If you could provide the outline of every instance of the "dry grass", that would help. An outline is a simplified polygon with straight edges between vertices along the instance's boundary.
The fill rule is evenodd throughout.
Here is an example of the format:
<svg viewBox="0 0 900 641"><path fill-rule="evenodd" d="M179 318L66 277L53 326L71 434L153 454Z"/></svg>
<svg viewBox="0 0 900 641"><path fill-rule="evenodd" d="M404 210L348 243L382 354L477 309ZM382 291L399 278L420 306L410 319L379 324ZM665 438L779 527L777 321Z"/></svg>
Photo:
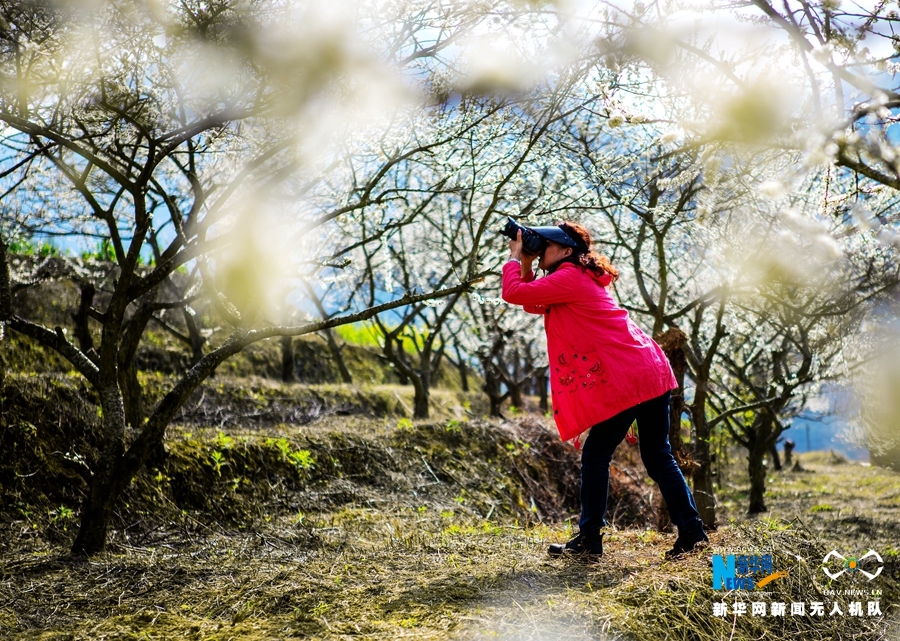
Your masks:
<svg viewBox="0 0 900 641"><path fill-rule="evenodd" d="M868 546L892 555L900 554L900 474L863 463L848 461L840 455L829 452L814 452L799 456L803 471L770 472L767 481L766 503L771 512L750 518L744 513L749 489L742 470L731 471L734 485L721 492L719 498L723 505L723 518L737 523L780 516L792 519L799 518L816 538L829 547Z"/></svg>
<svg viewBox="0 0 900 641"><path fill-rule="evenodd" d="M22 521L3 530L4 551L0 560L0 638L86 640L195 639L256 641L262 639L520 639L549 640L615 639L700 641L801 638L805 640L896 639L896 630L888 631L887 617L897 618L897 582L880 579L884 617L713 617L713 601L832 601L818 563L832 545L872 545L889 552L888 539L896 545L894 509L900 477L894 473L812 457L803 460L810 473L774 475L770 484L773 511L763 519L745 519L740 513L741 486L723 497L734 520L711 535L713 550L672 562L663 557L675 536L642 529L612 529L606 537L606 554L598 564L548 559L545 545L570 537L569 521L525 523L514 511L489 510L489 501L499 490L471 485L479 474L490 484L510 479L512 467L482 466L475 445L488 426L389 425L383 421L368 427L394 448L375 470L381 485L365 477L352 486L359 500L303 513L274 511L247 531L235 531L189 514L146 537L118 537L111 551L83 563L67 559L61 546L38 536L21 536ZM716 592L710 587L712 553L772 553L776 570L788 570L790 575L769 585L769 594ZM513 449L501 448L525 472L528 468L526 441L512 439ZM364 445L332 442L335 457ZM357 421L346 431L326 433L349 435L366 427ZM430 462L438 482L419 459L408 461L412 453ZM383 477L392 467L399 476L388 484ZM469 460L459 460L459 449L469 447ZM313 425L301 437L316 439ZM811 509L827 502L833 510Z"/></svg>
<svg viewBox="0 0 900 641"><path fill-rule="evenodd" d="M774 639L796 634L805 639L884 639L884 620L831 617L713 618L710 602L726 596L711 589L708 553L668 562L663 556L672 538L643 530L611 532L603 561L592 564L547 559L545 543L567 537L565 529L538 526L526 529L411 509L390 513L349 508L305 524L273 522L266 533L180 536L151 548L129 548L75 565L48 549L6 558L0 590L0 621L11 637L23 639L385 639L404 638L427 639ZM755 527L727 527L712 535L713 545L731 552L764 550L774 554L776 569L790 568L791 578L774 582L769 600L814 600L824 587L815 574L822 549L798 526L759 524Z"/></svg>

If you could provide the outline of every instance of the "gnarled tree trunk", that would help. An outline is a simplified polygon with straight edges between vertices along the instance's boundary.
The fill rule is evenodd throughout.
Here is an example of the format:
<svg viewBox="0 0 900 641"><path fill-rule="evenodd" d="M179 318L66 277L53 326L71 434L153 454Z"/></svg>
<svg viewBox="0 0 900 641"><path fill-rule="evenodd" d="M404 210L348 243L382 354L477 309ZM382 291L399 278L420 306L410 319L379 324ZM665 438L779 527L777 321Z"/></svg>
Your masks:
<svg viewBox="0 0 900 641"><path fill-rule="evenodd" d="M711 430L705 413L706 399L705 385L698 385L695 395L695 400L691 408L696 438L693 443L692 452L692 457L696 465L692 473L694 499L700 516L705 526L712 529L716 528L716 501L712 481L712 471L710 445Z"/></svg>
<svg viewBox="0 0 900 641"><path fill-rule="evenodd" d="M102 441L96 460L91 462L88 493L82 505L78 532L71 549L72 553L90 555L102 551L105 546L113 514L113 508L122 491L130 479L124 479L120 465L125 449L125 434L126 422L125 405L120 392L115 385L106 385L99 393L102 414L101 427Z"/></svg>
<svg viewBox="0 0 900 641"><path fill-rule="evenodd" d="M755 514L768 511L764 499L766 483L766 472L765 457L772 449L779 434L773 416L765 409L758 414L755 422L748 435L748 470L750 482L750 491L748 509L748 514Z"/></svg>

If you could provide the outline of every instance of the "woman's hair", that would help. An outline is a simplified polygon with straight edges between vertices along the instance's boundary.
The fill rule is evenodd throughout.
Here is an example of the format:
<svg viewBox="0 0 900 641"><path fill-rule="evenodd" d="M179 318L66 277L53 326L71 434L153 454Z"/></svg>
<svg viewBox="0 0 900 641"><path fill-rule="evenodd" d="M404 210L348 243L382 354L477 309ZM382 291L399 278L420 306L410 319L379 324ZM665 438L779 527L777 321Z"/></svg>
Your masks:
<svg viewBox="0 0 900 641"><path fill-rule="evenodd" d="M591 250L592 242L591 235L585 227L577 223L565 221L558 225L571 237L580 239L588 250L587 252L573 248L573 254L564 262L570 262L593 272L598 275L609 274L614 282L619 278L619 271L613 267L608 257Z"/></svg>

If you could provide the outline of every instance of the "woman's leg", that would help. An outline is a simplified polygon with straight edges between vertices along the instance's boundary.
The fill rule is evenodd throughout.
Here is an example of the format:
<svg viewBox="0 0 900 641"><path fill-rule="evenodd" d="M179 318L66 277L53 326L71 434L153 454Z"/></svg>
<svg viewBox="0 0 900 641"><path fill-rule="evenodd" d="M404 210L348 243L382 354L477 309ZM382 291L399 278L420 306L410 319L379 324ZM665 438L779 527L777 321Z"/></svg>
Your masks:
<svg viewBox="0 0 900 641"><path fill-rule="evenodd" d="M581 466L581 515L579 523L580 534L591 535L606 525L605 516L607 506L610 462L615 449L624 438L629 427L635 418L636 406L592 427L591 431L582 447Z"/></svg>
<svg viewBox="0 0 900 641"><path fill-rule="evenodd" d="M650 477L658 484L673 523L678 527L679 537L697 535L699 540L705 539L702 528L702 521L696 508L693 497L683 475L672 454L669 439L670 412L669 408L670 392L636 406L636 417L638 425L641 456Z"/></svg>

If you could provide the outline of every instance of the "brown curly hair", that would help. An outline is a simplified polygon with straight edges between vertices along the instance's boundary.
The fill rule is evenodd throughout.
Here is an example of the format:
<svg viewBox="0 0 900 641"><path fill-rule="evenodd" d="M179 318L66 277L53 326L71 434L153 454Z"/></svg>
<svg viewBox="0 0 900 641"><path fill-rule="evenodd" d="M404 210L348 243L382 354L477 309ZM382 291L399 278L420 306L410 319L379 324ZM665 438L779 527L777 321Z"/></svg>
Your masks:
<svg viewBox="0 0 900 641"><path fill-rule="evenodd" d="M586 252L573 248L573 254L562 262L570 262L598 275L609 274L613 282L618 280L619 272L611 263L608 257L590 249L593 242L590 234L584 226L570 221L563 221L559 225L569 236L580 239L588 251Z"/></svg>

